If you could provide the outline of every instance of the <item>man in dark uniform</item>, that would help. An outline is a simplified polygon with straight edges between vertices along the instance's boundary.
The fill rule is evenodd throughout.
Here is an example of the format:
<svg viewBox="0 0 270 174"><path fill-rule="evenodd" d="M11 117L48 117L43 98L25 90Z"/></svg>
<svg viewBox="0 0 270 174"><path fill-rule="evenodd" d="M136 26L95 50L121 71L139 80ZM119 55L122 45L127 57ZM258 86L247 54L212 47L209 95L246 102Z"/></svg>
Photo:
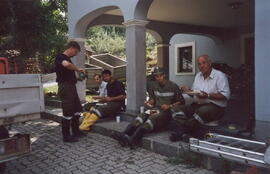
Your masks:
<svg viewBox="0 0 270 174"><path fill-rule="evenodd" d="M165 127L170 120L171 120L171 116L173 112L174 106L181 105L185 103L184 99L178 86L174 83L172 81L166 80L164 71L162 68L156 67L154 70L153 74L155 78L156 82L152 84L152 89L148 91L150 91L150 97L149 101L145 102L146 107L152 110L148 113L143 113L139 114L136 118L131 124L127 126L126 130L122 133L113 132L112 137L119 141L120 144L125 146L126 145L132 147L137 144L144 134L150 132L154 130L159 130Z"/></svg>
<svg viewBox="0 0 270 174"><path fill-rule="evenodd" d="M77 83L77 79L75 75L75 71L78 72L84 72L83 68L79 68L72 63L71 58L77 55L80 50L80 47L78 43L74 41L68 43L68 48L62 53L57 56L55 60L55 69L57 77L56 80L58 83L58 94L61 100L62 104L63 113L62 122L62 133L64 142L77 142L79 137L84 134L79 130L79 116L82 109L75 85ZM72 136L70 130L70 126L72 129Z"/></svg>
<svg viewBox="0 0 270 174"><path fill-rule="evenodd" d="M80 124L80 129L85 131L89 131L91 126L95 123L98 119L110 116L116 116L125 105L125 101L126 95L124 86L121 82L114 78L112 76L111 72L108 70L104 70L102 73L103 80L108 83L107 84L106 89L107 87L107 96L104 96L99 99L99 102L104 103L101 105L97 105L91 108L89 113L85 115L85 117L81 125Z"/></svg>

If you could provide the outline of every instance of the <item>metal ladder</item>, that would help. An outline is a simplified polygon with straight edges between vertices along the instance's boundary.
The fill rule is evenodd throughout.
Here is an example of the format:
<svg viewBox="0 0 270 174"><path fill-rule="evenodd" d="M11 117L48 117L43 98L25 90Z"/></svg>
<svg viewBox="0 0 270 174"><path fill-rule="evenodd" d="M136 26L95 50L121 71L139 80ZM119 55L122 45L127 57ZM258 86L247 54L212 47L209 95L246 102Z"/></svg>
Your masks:
<svg viewBox="0 0 270 174"><path fill-rule="evenodd" d="M190 150L194 152L202 153L208 155L216 157L230 160L238 162L244 164L249 165L253 165L264 168L270 168L270 147L268 147L267 143L263 142L256 141L238 138L234 137L226 136L214 133L208 133L206 140L201 140L194 138L190 138L189 143L190 141Z"/></svg>

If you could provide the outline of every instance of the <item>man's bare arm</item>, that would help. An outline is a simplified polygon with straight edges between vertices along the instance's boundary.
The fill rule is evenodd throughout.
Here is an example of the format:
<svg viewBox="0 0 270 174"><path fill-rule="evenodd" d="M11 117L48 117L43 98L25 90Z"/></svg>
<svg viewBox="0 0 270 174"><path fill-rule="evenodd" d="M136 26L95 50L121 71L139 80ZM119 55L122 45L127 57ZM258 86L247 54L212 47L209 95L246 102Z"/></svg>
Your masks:
<svg viewBox="0 0 270 174"><path fill-rule="evenodd" d="M120 96L110 97L104 97L99 100L102 102L108 102L117 101L121 101L125 100L126 96L124 95L118 95Z"/></svg>
<svg viewBox="0 0 270 174"><path fill-rule="evenodd" d="M62 65L66 68L70 70L73 70L79 72L86 72L81 68L79 68L75 65L65 60L63 62L62 60Z"/></svg>

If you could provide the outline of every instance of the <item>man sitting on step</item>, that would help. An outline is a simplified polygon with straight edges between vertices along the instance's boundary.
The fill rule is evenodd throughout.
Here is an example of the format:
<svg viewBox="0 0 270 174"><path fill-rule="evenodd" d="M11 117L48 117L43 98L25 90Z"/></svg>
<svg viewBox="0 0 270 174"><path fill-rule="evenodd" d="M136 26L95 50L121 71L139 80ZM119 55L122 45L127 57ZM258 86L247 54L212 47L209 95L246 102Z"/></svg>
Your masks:
<svg viewBox="0 0 270 174"><path fill-rule="evenodd" d="M183 140L187 133L198 130L199 126L213 121L220 120L223 115L228 100L230 96L230 90L227 78L225 74L220 71L216 70L212 68L211 60L208 55L203 55L198 57L198 65L200 72L196 76L191 90L187 87L181 87L182 92L193 95L194 101L191 105L183 106L179 106L173 116L173 121L171 127L173 131L170 137L170 140L173 141Z"/></svg>
<svg viewBox="0 0 270 174"><path fill-rule="evenodd" d="M102 96L104 97L99 98L99 102L104 103L101 105L97 105L91 108L89 112L89 113L84 114L84 118L83 121L80 126L80 130L87 131L89 131L91 126L95 123L98 119L110 116L114 116L118 114L125 104L125 100L126 96L124 85L119 81L117 79L113 78L111 72L108 70L104 70L102 73L102 77L105 82L107 82L107 87L106 85L107 92L107 96Z"/></svg>
<svg viewBox="0 0 270 174"><path fill-rule="evenodd" d="M164 70L162 68L156 67L154 70L153 74L155 78L156 82L152 86L153 89L151 89L149 94L151 99L144 104L151 110L147 110L150 112L140 113L137 117L132 123L128 125L125 131L121 133L113 132L112 135L113 138L119 141L122 146L130 146L131 148L135 145L140 141L144 134L150 132L154 130L159 130L165 127L171 119L171 115L174 109L177 105L184 104L184 100L182 96L181 92L178 86L173 82L166 79Z"/></svg>

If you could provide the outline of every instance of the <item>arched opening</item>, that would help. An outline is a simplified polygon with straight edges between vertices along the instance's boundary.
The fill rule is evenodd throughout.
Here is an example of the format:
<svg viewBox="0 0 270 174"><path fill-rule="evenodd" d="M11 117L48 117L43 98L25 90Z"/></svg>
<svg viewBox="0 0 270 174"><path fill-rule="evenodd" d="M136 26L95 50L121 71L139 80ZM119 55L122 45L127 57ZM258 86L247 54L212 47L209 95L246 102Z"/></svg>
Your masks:
<svg viewBox="0 0 270 174"><path fill-rule="evenodd" d="M127 62L126 57L126 44L125 46L126 41L125 30L126 30L123 26L119 25L114 25L110 24L112 25L98 25L90 27L86 32L86 50L87 52L91 51L93 55L109 54L119 58ZM161 42L161 37L155 32L151 30L147 30L146 37L146 55L145 59L146 63L146 68L147 75L151 73L152 67L156 66L157 64L157 43ZM123 78L120 78L125 81L127 79ZM90 56L89 58L85 61L89 61Z"/></svg>
<svg viewBox="0 0 270 174"><path fill-rule="evenodd" d="M80 20L76 23L74 31L74 37L84 37L89 24L96 18L101 15L109 11L117 9L121 11L119 7L115 6L106 6L108 7L103 7L95 10L87 14L80 18Z"/></svg>

